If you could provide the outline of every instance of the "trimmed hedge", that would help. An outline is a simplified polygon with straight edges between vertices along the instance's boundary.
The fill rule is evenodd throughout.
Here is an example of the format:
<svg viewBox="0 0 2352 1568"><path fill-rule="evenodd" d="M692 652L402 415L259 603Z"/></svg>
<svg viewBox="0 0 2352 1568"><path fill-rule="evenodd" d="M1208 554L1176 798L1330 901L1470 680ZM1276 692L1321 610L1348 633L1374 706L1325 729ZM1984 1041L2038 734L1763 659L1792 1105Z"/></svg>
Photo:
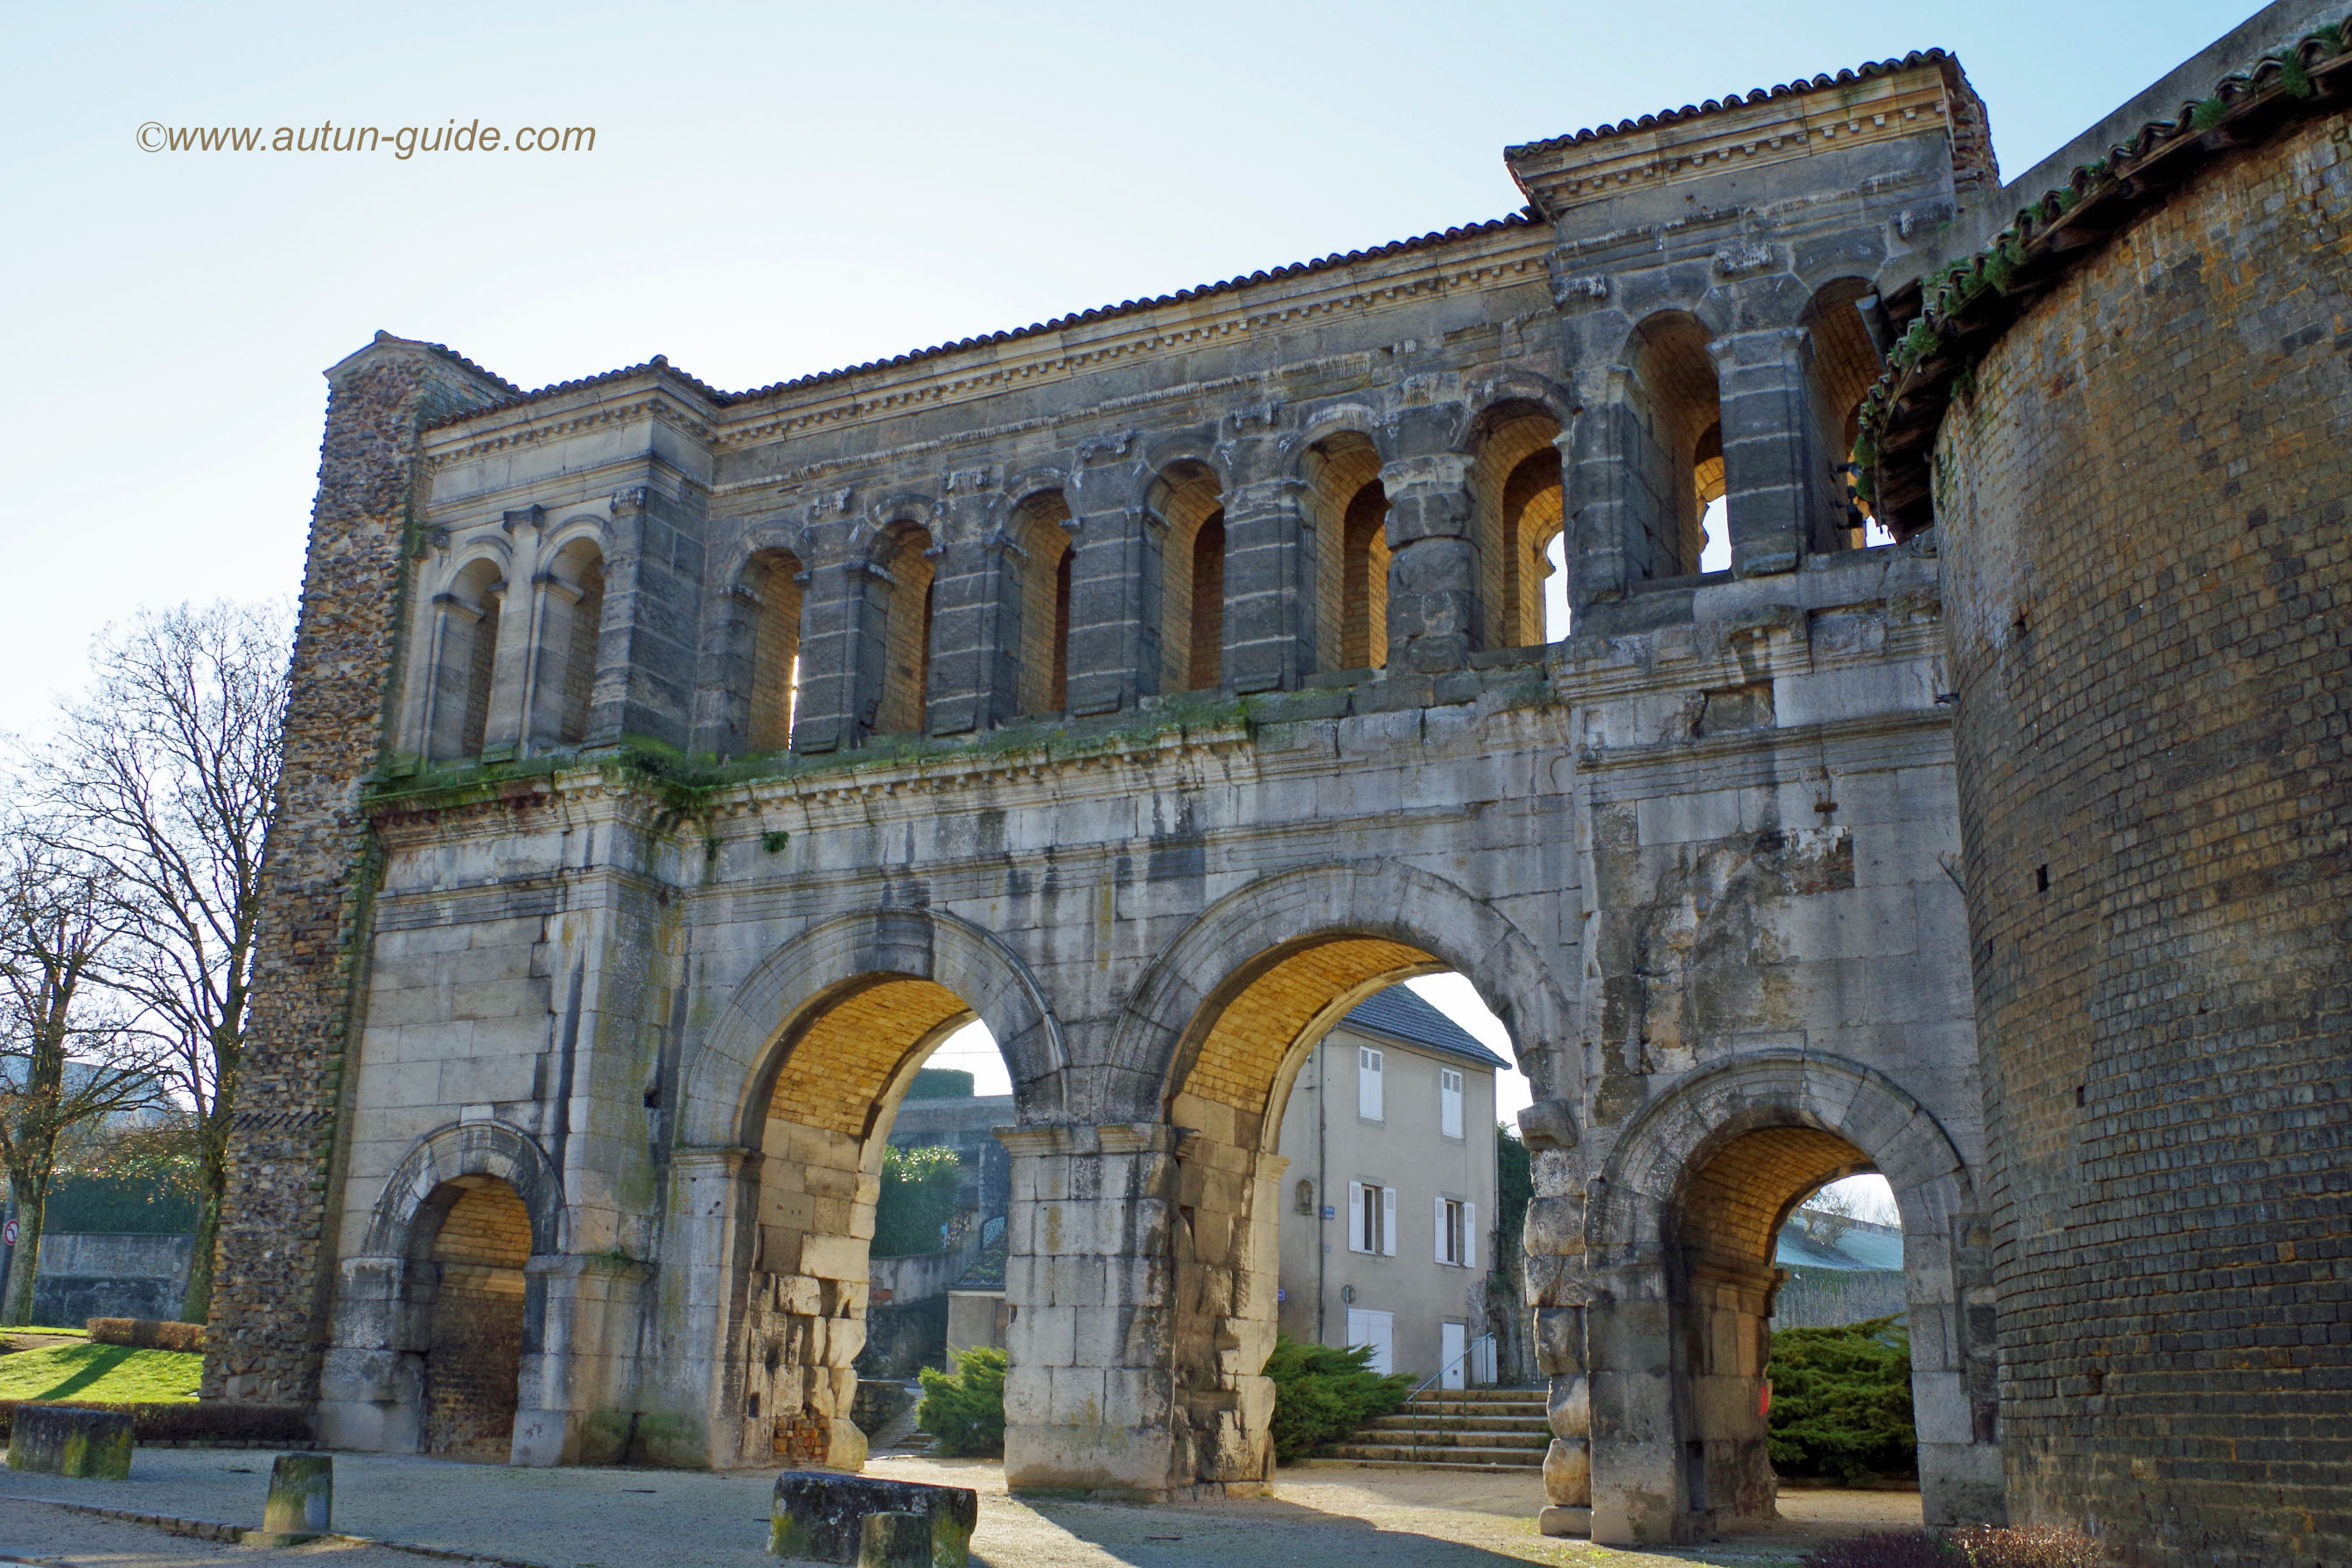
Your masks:
<svg viewBox="0 0 2352 1568"><path fill-rule="evenodd" d="M152 1320L94 1318L86 1321L86 1330L92 1343L200 1354L205 1351L205 1326L201 1324Z"/></svg>
<svg viewBox="0 0 2352 1568"><path fill-rule="evenodd" d="M1370 1370L1371 1347L1335 1347L1297 1341L1280 1333L1263 1370L1275 1387L1270 1436L1277 1463L1286 1463L1309 1455L1319 1446L1342 1440L1372 1419L1395 1410L1408 1394L1413 1379L1404 1374L1381 1374Z"/></svg>
<svg viewBox="0 0 2352 1568"><path fill-rule="evenodd" d="M1908 1334L1890 1316L1839 1327L1775 1331L1770 1338L1769 1447L1773 1469L1785 1477L1832 1479L1843 1484L1916 1475Z"/></svg>
<svg viewBox="0 0 2352 1568"><path fill-rule="evenodd" d="M0 1439L12 1432L15 1411L22 1405L48 1405L126 1413L131 1415L134 1439L142 1442L191 1442L309 1443L314 1437L307 1413L296 1407L209 1402L142 1403L130 1404L76 1399L29 1401L0 1399Z"/></svg>
<svg viewBox="0 0 2352 1568"><path fill-rule="evenodd" d="M956 1352L957 1370L953 1374L925 1366L919 1373L923 1393L917 1415L918 1426L933 1436L935 1451L945 1457L1001 1454L1003 1448L1005 1378L1010 1364L1007 1350L982 1346Z"/></svg>

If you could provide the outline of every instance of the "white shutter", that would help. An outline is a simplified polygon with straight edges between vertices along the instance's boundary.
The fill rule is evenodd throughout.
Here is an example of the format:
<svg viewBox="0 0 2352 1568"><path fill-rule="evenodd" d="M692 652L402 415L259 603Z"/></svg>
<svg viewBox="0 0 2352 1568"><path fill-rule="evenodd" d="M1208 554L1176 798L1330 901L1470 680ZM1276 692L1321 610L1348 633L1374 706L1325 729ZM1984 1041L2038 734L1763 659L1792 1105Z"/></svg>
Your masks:
<svg viewBox="0 0 2352 1568"><path fill-rule="evenodd" d="M1463 1204L1463 1263L1465 1268L1475 1268L1476 1265L1477 1244L1476 1212L1475 1203L1466 1201Z"/></svg>
<svg viewBox="0 0 2352 1568"><path fill-rule="evenodd" d="M1450 1138L1461 1138L1463 1134L1463 1117L1464 1078L1462 1074L1454 1070L1441 1068L1441 1134Z"/></svg>
<svg viewBox="0 0 2352 1568"><path fill-rule="evenodd" d="M1454 1261L1448 1255L1446 1218L1447 1200L1441 1196L1434 1200L1434 1260L1442 1265Z"/></svg>
<svg viewBox="0 0 2352 1568"><path fill-rule="evenodd" d="M1383 1054L1380 1049L1360 1046L1359 1063L1359 1115L1369 1120L1378 1121L1383 1119Z"/></svg>
<svg viewBox="0 0 2352 1568"><path fill-rule="evenodd" d="M1396 1255L1396 1189L1392 1186L1381 1188L1382 1198L1382 1250L1385 1256Z"/></svg>
<svg viewBox="0 0 2352 1568"><path fill-rule="evenodd" d="M1351 1181L1349 1184L1349 1247L1351 1251L1360 1252L1367 1251L1364 1231L1364 1185L1360 1182Z"/></svg>

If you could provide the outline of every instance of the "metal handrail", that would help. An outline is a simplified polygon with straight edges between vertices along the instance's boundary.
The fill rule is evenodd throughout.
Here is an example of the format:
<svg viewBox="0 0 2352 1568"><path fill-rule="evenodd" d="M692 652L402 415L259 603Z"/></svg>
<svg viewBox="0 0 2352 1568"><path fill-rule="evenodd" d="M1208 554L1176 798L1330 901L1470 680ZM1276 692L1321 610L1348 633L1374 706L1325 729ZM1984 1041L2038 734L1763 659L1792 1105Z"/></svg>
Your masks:
<svg viewBox="0 0 2352 1568"><path fill-rule="evenodd" d="M1408 1402L1441 1380L1447 1371L1467 1362L1482 1345L1494 1345L1496 1336L1492 1331L1472 1340L1462 1353L1452 1361L1445 1363L1409 1392L1405 1397Z"/></svg>

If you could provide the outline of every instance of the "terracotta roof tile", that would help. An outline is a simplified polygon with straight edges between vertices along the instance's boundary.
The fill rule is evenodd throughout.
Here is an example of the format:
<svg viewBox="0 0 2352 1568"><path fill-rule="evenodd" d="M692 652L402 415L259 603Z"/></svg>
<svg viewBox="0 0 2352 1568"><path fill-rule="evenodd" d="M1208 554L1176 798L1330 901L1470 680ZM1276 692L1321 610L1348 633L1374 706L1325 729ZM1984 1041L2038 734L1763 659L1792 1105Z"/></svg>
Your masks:
<svg viewBox="0 0 2352 1568"><path fill-rule="evenodd" d="M1901 58L1866 63L1859 67L1741 93L1735 92L1721 100L1709 99L1700 105L1690 105L1507 148L1505 157L1514 158L1693 120L1727 109L1812 92L1932 64L1958 66L1956 57L1939 47L1910 53Z"/></svg>

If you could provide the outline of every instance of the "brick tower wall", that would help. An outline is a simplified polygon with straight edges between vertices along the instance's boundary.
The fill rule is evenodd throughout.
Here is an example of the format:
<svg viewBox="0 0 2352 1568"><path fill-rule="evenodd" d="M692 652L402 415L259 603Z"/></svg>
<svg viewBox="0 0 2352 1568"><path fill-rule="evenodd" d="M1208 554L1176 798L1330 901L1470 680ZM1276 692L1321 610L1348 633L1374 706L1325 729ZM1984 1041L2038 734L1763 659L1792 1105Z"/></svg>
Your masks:
<svg viewBox="0 0 2352 1568"><path fill-rule="evenodd" d="M252 1017L233 1120L203 1388L205 1397L306 1405L314 1396L332 1262L321 1239L337 1181L346 1043L352 1037L373 874L366 824L358 807L359 783L379 762L387 731L387 703L399 678L412 528L416 434L421 422L457 408L488 403L514 390L445 352L383 336L333 369L296 647L278 802L267 843Z"/></svg>
<svg viewBox="0 0 2352 1568"><path fill-rule="evenodd" d="M2352 547L2346 519L2352 335L2352 124L2341 113L2305 120L2261 145L2223 154L2077 267L1997 341L1945 423L1936 456L1969 910L1992 1159L2002 1355L2001 1437L2015 1521L2089 1524L2133 1563L2352 1562L2352 1183L2345 1174L2352 1114Z"/></svg>

